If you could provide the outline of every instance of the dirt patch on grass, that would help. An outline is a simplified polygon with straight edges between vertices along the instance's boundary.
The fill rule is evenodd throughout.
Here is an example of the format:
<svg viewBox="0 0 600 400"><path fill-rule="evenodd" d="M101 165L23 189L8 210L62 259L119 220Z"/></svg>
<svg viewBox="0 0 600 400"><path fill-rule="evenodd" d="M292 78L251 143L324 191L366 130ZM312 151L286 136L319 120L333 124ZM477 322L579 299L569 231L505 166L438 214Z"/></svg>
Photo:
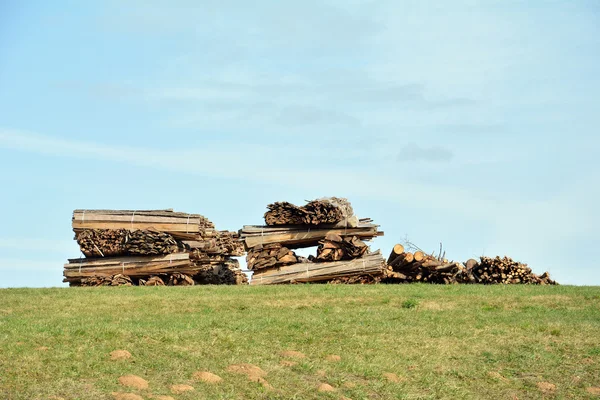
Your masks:
<svg viewBox="0 0 600 400"><path fill-rule="evenodd" d="M167 395L160 395L158 396L149 396L150 398L158 400L176 400L172 397Z"/></svg>
<svg viewBox="0 0 600 400"><path fill-rule="evenodd" d="M317 376L321 377L325 377L327 373L326 372L325 370L319 370L316 372Z"/></svg>
<svg viewBox="0 0 600 400"><path fill-rule="evenodd" d="M556 390L556 385L553 384L548 382L538 382L537 385L538 388L542 393L547 394L551 394L555 392Z"/></svg>
<svg viewBox="0 0 600 400"><path fill-rule="evenodd" d="M268 374L259 367L255 365L246 363L240 364L235 364L228 366L227 371L238 374L242 374L246 376L251 379L253 378L264 377Z"/></svg>
<svg viewBox="0 0 600 400"><path fill-rule="evenodd" d="M320 392L335 392L336 390L334 387L326 383L322 383L318 386L317 390Z"/></svg>
<svg viewBox="0 0 600 400"><path fill-rule="evenodd" d="M206 371L198 371L193 374L193 378L195 379L206 383L215 384L223 381L223 379L219 376L210 372Z"/></svg>
<svg viewBox="0 0 600 400"><path fill-rule="evenodd" d="M284 351L280 353L281 356L287 358L306 358L306 355L298 351L290 350L286 351Z"/></svg>
<svg viewBox="0 0 600 400"><path fill-rule="evenodd" d="M589 393L593 395L600 396L600 387L589 387L585 390Z"/></svg>
<svg viewBox="0 0 600 400"><path fill-rule="evenodd" d="M297 362L288 360L282 360L280 363L281 366L288 367L292 367L298 364Z"/></svg>
<svg viewBox="0 0 600 400"><path fill-rule="evenodd" d="M340 362L341 360L341 356L332 354L330 355L328 355L325 357L326 361L333 362Z"/></svg>
<svg viewBox="0 0 600 400"><path fill-rule="evenodd" d="M124 375L126 376L122 376L118 379L120 384L124 386L136 388L134 389L147 389L149 385L147 381L142 378L138 376L132 375Z"/></svg>
<svg viewBox="0 0 600 400"><path fill-rule="evenodd" d="M41 347L37 347L36 350L39 351L48 351L49 349L48 347L44 346L39 346Z"/></svg>
<svg viewBox="0 0 600 400"><path fill-rule="evenodd" d="M176 394L180 394L192 391L195 391L195 388L189 385L183 384L175 384L177 385L172 385L170 389L172 393Z"/></svg>
<svg viewBox="0 0 600 400"><path fill-rule="evenodd" d="M127 393L113 392L112 395L113 396L115 400L145 400L140 396L136 394L131 393Z"/></svg>
<svg viewBox="0 0 600 400"><path fill-rule="evenodd" d="M401 378L399 377L394 373L387 372L382 374L383 377L388 380L388 382L396 383L401 382Z"/></svg>
<svg viewBox="0 0 600 400"><path fill-rule="evenodd" d="M357 387L357 384L355 382L347 381L349 382L344 382L343 385L346 388L352 389Z"/></svg>
<svg viewBox="0 0 600 400"><path fill-rule="evenodd" d="M126 350L115 350L110 353L110 359L114 361L118 360L122 360L131 358L132 356L130 352Z"/></svg>

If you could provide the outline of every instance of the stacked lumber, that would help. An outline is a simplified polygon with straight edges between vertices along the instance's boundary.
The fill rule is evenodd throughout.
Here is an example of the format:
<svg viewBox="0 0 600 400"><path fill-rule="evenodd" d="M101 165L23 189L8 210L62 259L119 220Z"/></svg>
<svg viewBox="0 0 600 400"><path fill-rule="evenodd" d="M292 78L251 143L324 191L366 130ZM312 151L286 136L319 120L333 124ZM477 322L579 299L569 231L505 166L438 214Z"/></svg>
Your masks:
<svg viewBox="0 0 600 400"><path fill-rule="evenodd" d="M507 257L502 258L498 257L493 258L481 257L480 262L471 259L464 263L449 261L441 255L427 254L419 250L414 252L406 251L401 244L396 244L393 249L387 261L388 267L386 282L423 282L441 284L473 283L482 284L536 284L549 285L556 284L549 276L547 272L538 276L525 264L518 263Z"/></svg>
<svg viewBox="0 0 600 400"><path fill-rule="evenodd" d="M297 206L288 202L278 202L268 205L264 217L266 225L262 226L251 225L243 227L240 231L240 237L247 251L247 269L254 271L251 285L312 282L361 283L383 275L386 268L384 259L378 251L370 254L368 245L362 240L370 240L383 234L369 218L359 219L355 216L351 205L346 199L332 197L313 200L302 206ZM306 258L296 255L295 249L318 246L317 255ZM363 277L350 279L348 277Z"/></svg>
<svg viewBox="0 0 600 400"><path fill-rule="evenodd" d="M84 258L72 259L64 266L64 282L68 282L71 286L113 286L132 285L155 286L178 286L209 282L215 284L248 283L241 276L245 276L232 256L240 256L244 254L244 247L237 232L221 231L216 230L214 224L205 217L198 214L181 213L170 210L75 210L72 219L72 227Z"/></svg>
<svg viewBox="0 0 600 400"><path fill-rule="evenodd" d="M385 261L378 250L365 255L361 258L347 261L321 262L315 263L311 262L294 264L272 269L263 270L253 275L251 285L316 282L338 280L345 277L356 276L382 276L385 270Z"/></svg>

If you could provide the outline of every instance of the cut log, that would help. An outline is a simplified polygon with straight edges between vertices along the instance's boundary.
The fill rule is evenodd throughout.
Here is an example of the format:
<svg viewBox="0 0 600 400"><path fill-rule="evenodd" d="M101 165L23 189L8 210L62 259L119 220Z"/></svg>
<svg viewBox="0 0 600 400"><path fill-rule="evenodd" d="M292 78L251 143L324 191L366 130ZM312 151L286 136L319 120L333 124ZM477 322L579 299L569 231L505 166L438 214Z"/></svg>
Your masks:
<svg viewBox="0 0 600 400"><path fill-rule="evenodd" d="M390 264L397 258L402 254L403 254L405 250L403 245L401 244L396 244L393 248L388 258L387 263Z"/></svg>

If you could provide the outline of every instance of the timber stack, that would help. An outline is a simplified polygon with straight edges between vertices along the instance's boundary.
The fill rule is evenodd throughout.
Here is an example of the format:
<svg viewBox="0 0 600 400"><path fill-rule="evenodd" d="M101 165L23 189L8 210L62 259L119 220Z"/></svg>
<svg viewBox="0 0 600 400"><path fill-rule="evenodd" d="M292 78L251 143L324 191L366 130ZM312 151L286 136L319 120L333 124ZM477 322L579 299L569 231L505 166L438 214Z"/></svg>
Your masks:
<svg viewBox="0 0 600 400"><path fill-rule="evenodd" d="M471 259L464 263L449 261L442 255L427 254L420 250L412 252L406 251L403 245L396 243L387 261L388 266L387 277L384 281L389 283L422 282L441 284L456 284L460 283L485 284L528 284L553 285L558 284L551 279L547 271L541 275L535 275L527 265L515 261L508 257L481 257L479 261Z"/></svg>
<svg viewBox="0 0 600 400"><path fill-rule="evenodd" d="M68 260L64 267L64 281L73 286L150 286L212 284L247 284L246 276L241 270L237 261L231 257L244 255L244 248L236 232L216 230L214 224L202 215L177 212L169 210L74 210L72 224L76 240L84 257Z"/></svg>
<svg viewBox="0 0 600 400"><path fill-rule="evenodd" d="M355 216L351 205L346 199L331 197L310 201L302 207L288 202L278 202L268 205L264 217L266 225L254 226L244 226L239 233L247 251L247 268L253 271L252 285L312 282L361 283L377 280L386 273L385 261L379 251L371 252L364 240L370 240L383 234L369 218L359 219ZM308 247L317 247L317 255L306 258L298 255L293 250Z"/></svg>

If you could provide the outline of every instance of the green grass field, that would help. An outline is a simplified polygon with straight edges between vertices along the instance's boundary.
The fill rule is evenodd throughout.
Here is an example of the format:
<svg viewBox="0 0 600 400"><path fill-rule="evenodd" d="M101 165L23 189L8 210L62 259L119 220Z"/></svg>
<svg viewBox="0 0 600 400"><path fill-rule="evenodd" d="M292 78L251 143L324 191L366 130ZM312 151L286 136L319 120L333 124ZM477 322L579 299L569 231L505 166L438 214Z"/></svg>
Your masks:
<svg viewBox="0 0 600 400"><path fill-rule="evenodd" d="M181 399L472 399L600 398L600 287L377 285L371 286L297 285L269 287L144 287L0 290L0 399L114 399L113 393L134 393L145 399L160 399L159 395ZM266 371L262 383L228 370L230 364L250 363ZM148 380L148 389L134 389L119 384L119 377L130 373ZM193 379L196 371L210 371L224 379L216 385ZM108 353L119 348L131 352L131 359L112 361ZM171 385L188 384L196 390L173 395ZM334 392L321 392L317 389L323 382L333 386ZM305 354L304 359L281 354L291 350ZM341 361L327 360L329 355L340 355Z"/></svg>

